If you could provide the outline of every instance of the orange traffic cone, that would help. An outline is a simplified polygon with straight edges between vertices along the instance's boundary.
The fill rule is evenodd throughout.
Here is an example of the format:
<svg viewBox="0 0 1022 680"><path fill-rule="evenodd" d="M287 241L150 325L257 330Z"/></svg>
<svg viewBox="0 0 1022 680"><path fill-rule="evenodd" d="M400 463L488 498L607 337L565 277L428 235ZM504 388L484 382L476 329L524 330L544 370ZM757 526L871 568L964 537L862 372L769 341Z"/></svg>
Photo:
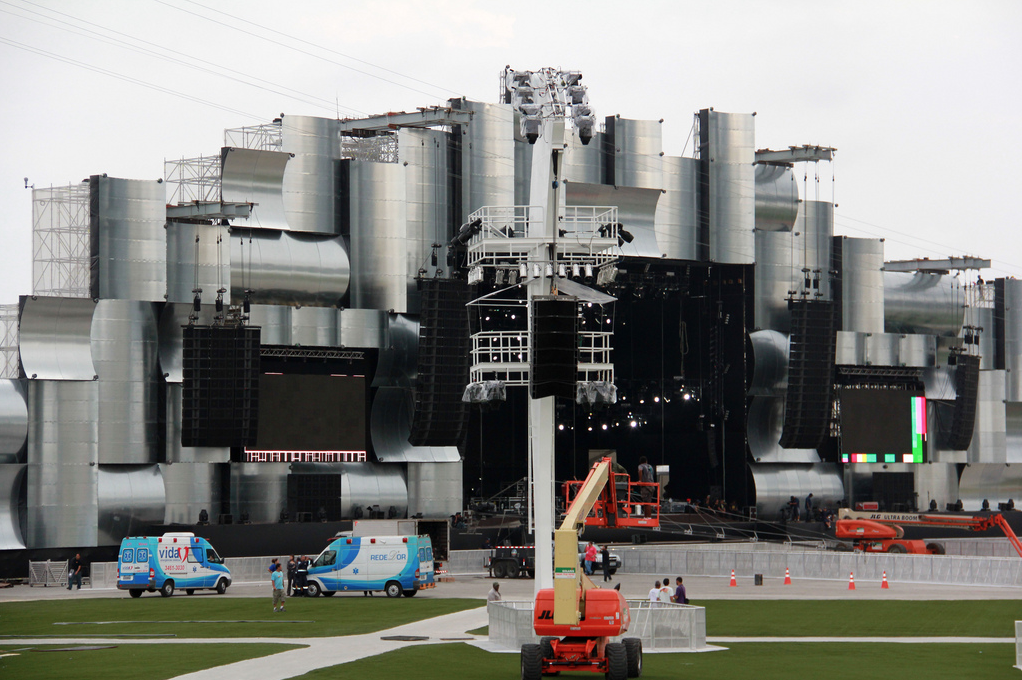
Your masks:
<svg viewBox="0 0 1022 680"><path fill-rule="evenodd" d="M889 589L889 586L886 574L886 571L883 571L882 583L881 588L884 589Z"/></svg>
<svg viewBox="0 0 1022 680"><path fill-rule="evenodd" d="M735 570L733 568L731 571L730 585L729 583L730 588L731 587L736 587L737 585L735 574Z"/></svg>
<svg viewBox="0 0 1022 680"><path fill-rule="evenodd" d="M788 568L786 568L786 572L784 581L784 585L791 585L792 581L791 583L790 573Z"/></svg>
<svg viewBox="0 0 1022 680"><path fill-rule="evenodd" d="M850 576L848 589L851 590L855 590L854 575L851 571Z"/></svg>

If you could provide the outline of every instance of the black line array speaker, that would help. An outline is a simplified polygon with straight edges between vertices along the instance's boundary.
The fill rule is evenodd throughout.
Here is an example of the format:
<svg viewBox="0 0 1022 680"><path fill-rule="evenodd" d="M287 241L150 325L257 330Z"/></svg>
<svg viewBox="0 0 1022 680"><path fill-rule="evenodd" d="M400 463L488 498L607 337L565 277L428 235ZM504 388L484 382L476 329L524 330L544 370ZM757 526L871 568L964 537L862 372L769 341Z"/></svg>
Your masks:
<svg viewBox="0 0 1022 680"><path fill-rule="evenodd" d="M532 353L530 395L535 399L551 396L575 399L578 360L577 299L569 296L534 297L532 304Z"/></svg>
<svg viewBox="0 0 1022 680"><path fill-rule="evenodd" d="M257 433L260 362L260 328L241 326L190 326L183 327L183 384L181 445L190 447L205 446L237 447L254 445Z"/></svg>
<svg viewBox="0 0 1022 680"><path fill-rule="evenodd" d="M291 512L304 513L318 521L334 521L342 519L342 474L288 474L287 479L287 507Z"/></svg>
<svg viewBox="0 0 1022 680"><path fill-rule="evenodd" d="M828 435L830 422L836 337L834 329L834 302L825 300L790 300L791 321L788 386L785 401L785 409L780 445L784 448L818 448Z"/></svg>
<svg viewBox="0 0 1022 680"><path fill-rule="evenodd" d="M957 359L955 378L956 398L954 404L951 428L946 440L945 445L952 450L964 450L968 448L973 436L977 407L980 357L971 355L960 355Z"/></svg>
<svg viewBox="0 0 1022 680"><path fill-rule="evenodd" d="M469 379L471 356L468 305L471 287L463 280L434 278L420 280L421 304L418 356L418 377L414 393L414 408L409 442L415 446L458 446L464 442L470 406L461 399Z"/></svg>

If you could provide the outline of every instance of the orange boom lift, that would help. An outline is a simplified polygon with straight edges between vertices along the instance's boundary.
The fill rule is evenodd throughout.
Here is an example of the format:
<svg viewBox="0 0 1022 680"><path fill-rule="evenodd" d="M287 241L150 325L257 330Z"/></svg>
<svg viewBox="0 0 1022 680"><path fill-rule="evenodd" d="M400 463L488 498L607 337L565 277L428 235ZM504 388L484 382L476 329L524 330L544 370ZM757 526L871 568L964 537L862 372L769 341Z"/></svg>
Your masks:
<svg viewBox="0 0 1022 680"><path fill-rule="evenodd" d="M1018 554L1022 557L1022 544L1002 515L998 513L985 516L967 516L908 513L860 512L840 508L835 528L835 536L840 539L851 540L855 549L865 552L878 552L924 554L945 554L944 544L919 540L904 539L904 526L928 526L964 529L974 531L983 531L996 526L1001 529Z"/></svg>

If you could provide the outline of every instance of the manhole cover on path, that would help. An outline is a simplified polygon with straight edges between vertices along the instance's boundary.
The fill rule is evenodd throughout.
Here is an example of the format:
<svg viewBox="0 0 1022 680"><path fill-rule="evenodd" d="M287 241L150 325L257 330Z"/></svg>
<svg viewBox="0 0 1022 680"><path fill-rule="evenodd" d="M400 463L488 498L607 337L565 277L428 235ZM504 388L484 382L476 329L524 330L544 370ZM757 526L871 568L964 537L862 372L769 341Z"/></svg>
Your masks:
<svg viewBox="0 0 1022 680"><path fill-rule="evenodd" d="M398 635L393 636L385 636L381 637L382 640L395 641L422 641L429 640L428 636L399 635Z"/></svg>

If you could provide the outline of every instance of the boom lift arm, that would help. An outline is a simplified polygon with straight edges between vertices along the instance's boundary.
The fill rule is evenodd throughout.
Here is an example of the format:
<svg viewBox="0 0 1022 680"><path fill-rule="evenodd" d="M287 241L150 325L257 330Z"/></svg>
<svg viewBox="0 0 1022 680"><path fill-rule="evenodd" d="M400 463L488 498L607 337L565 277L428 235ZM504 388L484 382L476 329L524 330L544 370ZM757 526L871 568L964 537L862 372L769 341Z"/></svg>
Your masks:
<svg viewBox="0 0 1022 680"><path fill-rule="evenodd" d="M996 525L1002 531L1018 554L1022 557L1022 543L1003 516L998 513L985 516L953 515L943 515L916 513L859 512L846 509L839 509L836 531L839 538L901 538L904 533L901 526L928 526L964 529L974 531L984 531ZM882 536L883 530L894 531L896 535Z"/></svg>
<svg viewBox="0 0 1022 680"><path fill-rule="evenodd" d="M594 465L567 510L565 518L558 529L554 531L554 624L577 625L585 616L585 592L596 587L579 566L578 551L578 535L595 503L599 498L610 477L611 458L603 458Z"/></svg>

